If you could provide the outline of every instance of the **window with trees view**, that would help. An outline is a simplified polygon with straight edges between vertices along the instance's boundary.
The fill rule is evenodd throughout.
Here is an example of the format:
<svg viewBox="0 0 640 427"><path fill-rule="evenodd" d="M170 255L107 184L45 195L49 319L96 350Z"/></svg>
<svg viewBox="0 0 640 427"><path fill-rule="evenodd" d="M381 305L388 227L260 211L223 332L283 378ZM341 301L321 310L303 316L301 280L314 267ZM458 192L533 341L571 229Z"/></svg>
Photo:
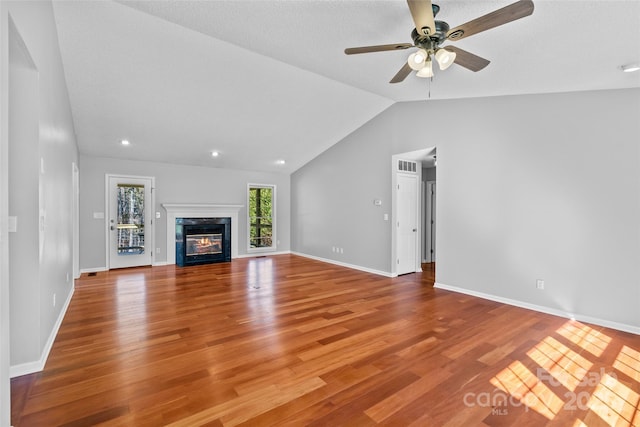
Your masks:
<svg viewBox="0 0 640 427"><path fill-rule="evenodd" d="M143 254L145 248L144 217L144 197L145 189L144 185L126 184L117 184L117 211L118 255L132 255Z"/></svg>
<svg viewBox="0 0 640 427"><path fill-rule="evenodd" d="M275 186L265 185L256 185L250 184L248 192L248 207L249 249L252 250L275 248L274 220L275 206Z"/></svg>

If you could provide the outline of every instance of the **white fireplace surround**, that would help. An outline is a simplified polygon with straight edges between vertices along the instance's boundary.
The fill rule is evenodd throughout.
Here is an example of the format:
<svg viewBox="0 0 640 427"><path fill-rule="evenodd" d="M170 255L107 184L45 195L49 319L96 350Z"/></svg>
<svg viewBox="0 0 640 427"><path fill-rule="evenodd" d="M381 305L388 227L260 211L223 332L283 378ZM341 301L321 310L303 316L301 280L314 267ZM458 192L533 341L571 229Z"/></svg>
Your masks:
<svg viewBox="0 0 640 427"><path fill-rule="evenodd" d="M167 230L166 238L167 244L166 250L167 264L175 264L176 260L175 254L176 244L175 236L176 234L176 218L218 218L231 217L231 255L232 259L238 257L238 221L239 211L244 205L216 204L189 204L165 203L161 205L167 212L166 218Z"/></svg>

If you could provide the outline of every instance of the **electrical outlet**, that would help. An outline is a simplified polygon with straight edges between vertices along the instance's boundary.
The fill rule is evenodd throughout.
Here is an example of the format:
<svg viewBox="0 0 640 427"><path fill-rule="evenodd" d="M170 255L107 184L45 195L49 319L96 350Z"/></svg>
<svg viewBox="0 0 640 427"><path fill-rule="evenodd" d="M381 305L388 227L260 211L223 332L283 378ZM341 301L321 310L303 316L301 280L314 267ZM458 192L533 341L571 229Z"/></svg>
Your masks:
<svg viewBox="0 0 640 427"><path fill-rule="evenodd" d="M536 288L540 290L543 290L544 288L544 280L540 279L539 278L536 282Z"/></svg>
<svg viewBox="0 0 640 427"><path fill-rule="evenodd" d="M341 254L343 254L344 249L343 248L339 248L340 255Z"/></svg>
<svg viewBox="0 0 640 427"><path fill-rule="evenodd" d="M158 246L156 249L156 254L160 254L161 250Z"/></svg>
<svg viewBox="0 0 640 427"><path fill-rule="evenodd" d="M334 245L332 248L332 252L336 253L334 252L336 252L336 248Z"/></svg>

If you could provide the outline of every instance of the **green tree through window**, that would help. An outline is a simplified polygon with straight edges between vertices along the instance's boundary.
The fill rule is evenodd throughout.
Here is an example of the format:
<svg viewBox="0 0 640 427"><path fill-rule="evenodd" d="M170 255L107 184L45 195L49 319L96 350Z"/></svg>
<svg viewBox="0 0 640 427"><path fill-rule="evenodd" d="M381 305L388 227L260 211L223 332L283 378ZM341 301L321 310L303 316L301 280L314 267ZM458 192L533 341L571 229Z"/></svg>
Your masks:
<svg viewBox="0 0 640 427"><path fill-rule="evenodd" d="M144 239L144 185L118 184L117 193L117 202L118 216L117 220L118 240L118 255L131 255L144 253L145 244Z"/></svg>
<svg viewBox="0 0 640 427"><path fill-rule="evenodd" d="M274 188L265 186L249 186L249 244L250 248L269 248L274 246L273 237L273 198Z"/></svg>

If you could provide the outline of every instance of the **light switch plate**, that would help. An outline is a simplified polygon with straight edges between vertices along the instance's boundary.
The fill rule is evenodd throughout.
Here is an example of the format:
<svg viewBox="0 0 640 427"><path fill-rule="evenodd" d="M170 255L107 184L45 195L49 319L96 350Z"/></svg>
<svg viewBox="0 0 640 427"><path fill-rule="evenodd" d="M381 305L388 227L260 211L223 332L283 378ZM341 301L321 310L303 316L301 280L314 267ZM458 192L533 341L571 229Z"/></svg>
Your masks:
<svg viewBox="0 0 640 427"><path fill-rule="evenodd" d="M8 219L8 232L17 232L17 216L9 216Z"/></svg>

